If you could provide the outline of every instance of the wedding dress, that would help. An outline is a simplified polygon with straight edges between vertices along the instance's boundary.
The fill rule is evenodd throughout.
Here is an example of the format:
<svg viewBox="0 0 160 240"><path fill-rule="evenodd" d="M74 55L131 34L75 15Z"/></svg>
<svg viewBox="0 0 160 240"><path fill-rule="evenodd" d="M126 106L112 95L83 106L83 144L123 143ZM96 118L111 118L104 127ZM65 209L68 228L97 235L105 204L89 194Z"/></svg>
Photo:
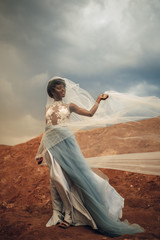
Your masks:
<svg viewBox="0 0 160 240"><path fill-rule="evenodd" d="M53 101L47 105L46 112L46 127L45 132L42 138L36 158L43 157L43 165L45 161L49 168L50 174L51 196L52 198L53 214L46 226L48 227L56 224L64 220L75 226L82 225L88 225L97 230L101 233L110 236L119 236L125 234L132 234L145 231L137 224L130 224L126 221L120 221L122 214L122 209L124 206L124 200L110 184L108 181L95 174L89 166L84 158L72 132L68 127L70 115L69 104L62 101Z"/></svg>

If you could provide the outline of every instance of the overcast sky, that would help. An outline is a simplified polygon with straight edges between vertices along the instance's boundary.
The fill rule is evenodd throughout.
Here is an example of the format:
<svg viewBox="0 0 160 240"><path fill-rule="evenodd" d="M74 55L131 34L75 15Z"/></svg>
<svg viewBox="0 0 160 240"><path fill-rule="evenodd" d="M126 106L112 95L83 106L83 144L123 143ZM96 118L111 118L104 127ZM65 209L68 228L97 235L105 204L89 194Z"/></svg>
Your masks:
<svg viewBox="0 0 160 240"><path fill-rule="evenodd" d="M130 92L142 96L152 95L160 97L160 0L44 0L0 0L0 104L1 110L0 123L0 144L7 144L11 145L23 142L39 135L44 131L44 109L46 101L46 86L50 77L57 75L68 78L78 83L95 96L105 90L115 90L121 92Z"/></svg>

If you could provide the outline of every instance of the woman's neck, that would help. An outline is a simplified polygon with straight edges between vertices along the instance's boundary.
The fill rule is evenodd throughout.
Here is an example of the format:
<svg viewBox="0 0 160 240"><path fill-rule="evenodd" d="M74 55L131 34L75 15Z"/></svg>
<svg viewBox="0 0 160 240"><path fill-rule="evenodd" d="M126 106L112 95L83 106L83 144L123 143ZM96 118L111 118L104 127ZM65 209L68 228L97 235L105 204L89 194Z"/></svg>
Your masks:
<svg viewBox="0 0 160 240"><path fill-rule="evenodd" d="M55 100L54 98L54 102L62 102L62 100Z"/></svg>
<svg viewBox="0 0 160 240"><path fill-rule="evenodd" d="M62 101L62 98L54 98L54 101Z"/></svg>

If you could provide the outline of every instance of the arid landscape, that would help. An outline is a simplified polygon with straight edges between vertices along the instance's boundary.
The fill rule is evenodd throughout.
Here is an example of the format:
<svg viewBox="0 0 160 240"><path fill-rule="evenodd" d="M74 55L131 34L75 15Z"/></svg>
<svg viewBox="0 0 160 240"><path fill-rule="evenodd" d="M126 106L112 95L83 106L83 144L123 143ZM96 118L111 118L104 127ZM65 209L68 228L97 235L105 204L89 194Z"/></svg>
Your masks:
<svg viewBox="0 0 160 240"><path fill-rule="evenodd" d="M0 145L0 176L1 186L0 211L1 218L0 235L0 239L5 240L63 240L103 240L112 238L100 234L86 226L82 227L71 227L67 229L63 229L55 226L46 229L45 225L51 216L52 212L48 167L37 165L35 157L42 135L27 142L13 146ZM109 169L100 169L108 176L110 184L125 198L125 206L123 212L123 219L128 219L129 222L138 224L145 228L145 232L140 234L130 235L125 235L114 239L132 239L137 240L150 239L155 240L160 239L160 176L143 174ZM85 157L90 157L108 155L131 153L150 152L160 151L160 117L151 119L145 120L137 122L113 125L105 128L96 129L85 131L81 131L76 134L76 138Z"/></svg>

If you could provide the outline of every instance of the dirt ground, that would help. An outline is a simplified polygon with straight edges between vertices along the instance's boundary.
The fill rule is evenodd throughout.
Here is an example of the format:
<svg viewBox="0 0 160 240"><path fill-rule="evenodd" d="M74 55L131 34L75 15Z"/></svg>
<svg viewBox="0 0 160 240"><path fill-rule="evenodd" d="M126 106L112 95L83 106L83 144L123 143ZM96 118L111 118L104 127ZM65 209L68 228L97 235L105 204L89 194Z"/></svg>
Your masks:
<svg viewBox="0 0 160 240"><path fill-rule="evenodd" d="M57 226L46 228L45 225L51 216L52 212L48 167L37 165L34 159L41 137L41 136L24 143L14 146L10 146L0 145L0 185L1 189L0 206L0 239L5 240L59 240L103 240L112 238L100 234L86 226L82 227L71 227L67 229L62 229ZM146 232L140 234L120 236L114 239L132 239L136 240L149 239L160 239L160 177L148 175L108 169L101 169L109 178L110 183L125 199L125 206L123 212L123 219L127 219L131 223L137 223L145 228ZM155 119L144 120L139 123L119 124L101 129L82 131L76 135L77 140L81 148L83 153L86 157L125 153L142 152L149 152L160 151L160 118L153 118ZM129 138L129 136L136 136L138 132L139 138Z"/></svg>

